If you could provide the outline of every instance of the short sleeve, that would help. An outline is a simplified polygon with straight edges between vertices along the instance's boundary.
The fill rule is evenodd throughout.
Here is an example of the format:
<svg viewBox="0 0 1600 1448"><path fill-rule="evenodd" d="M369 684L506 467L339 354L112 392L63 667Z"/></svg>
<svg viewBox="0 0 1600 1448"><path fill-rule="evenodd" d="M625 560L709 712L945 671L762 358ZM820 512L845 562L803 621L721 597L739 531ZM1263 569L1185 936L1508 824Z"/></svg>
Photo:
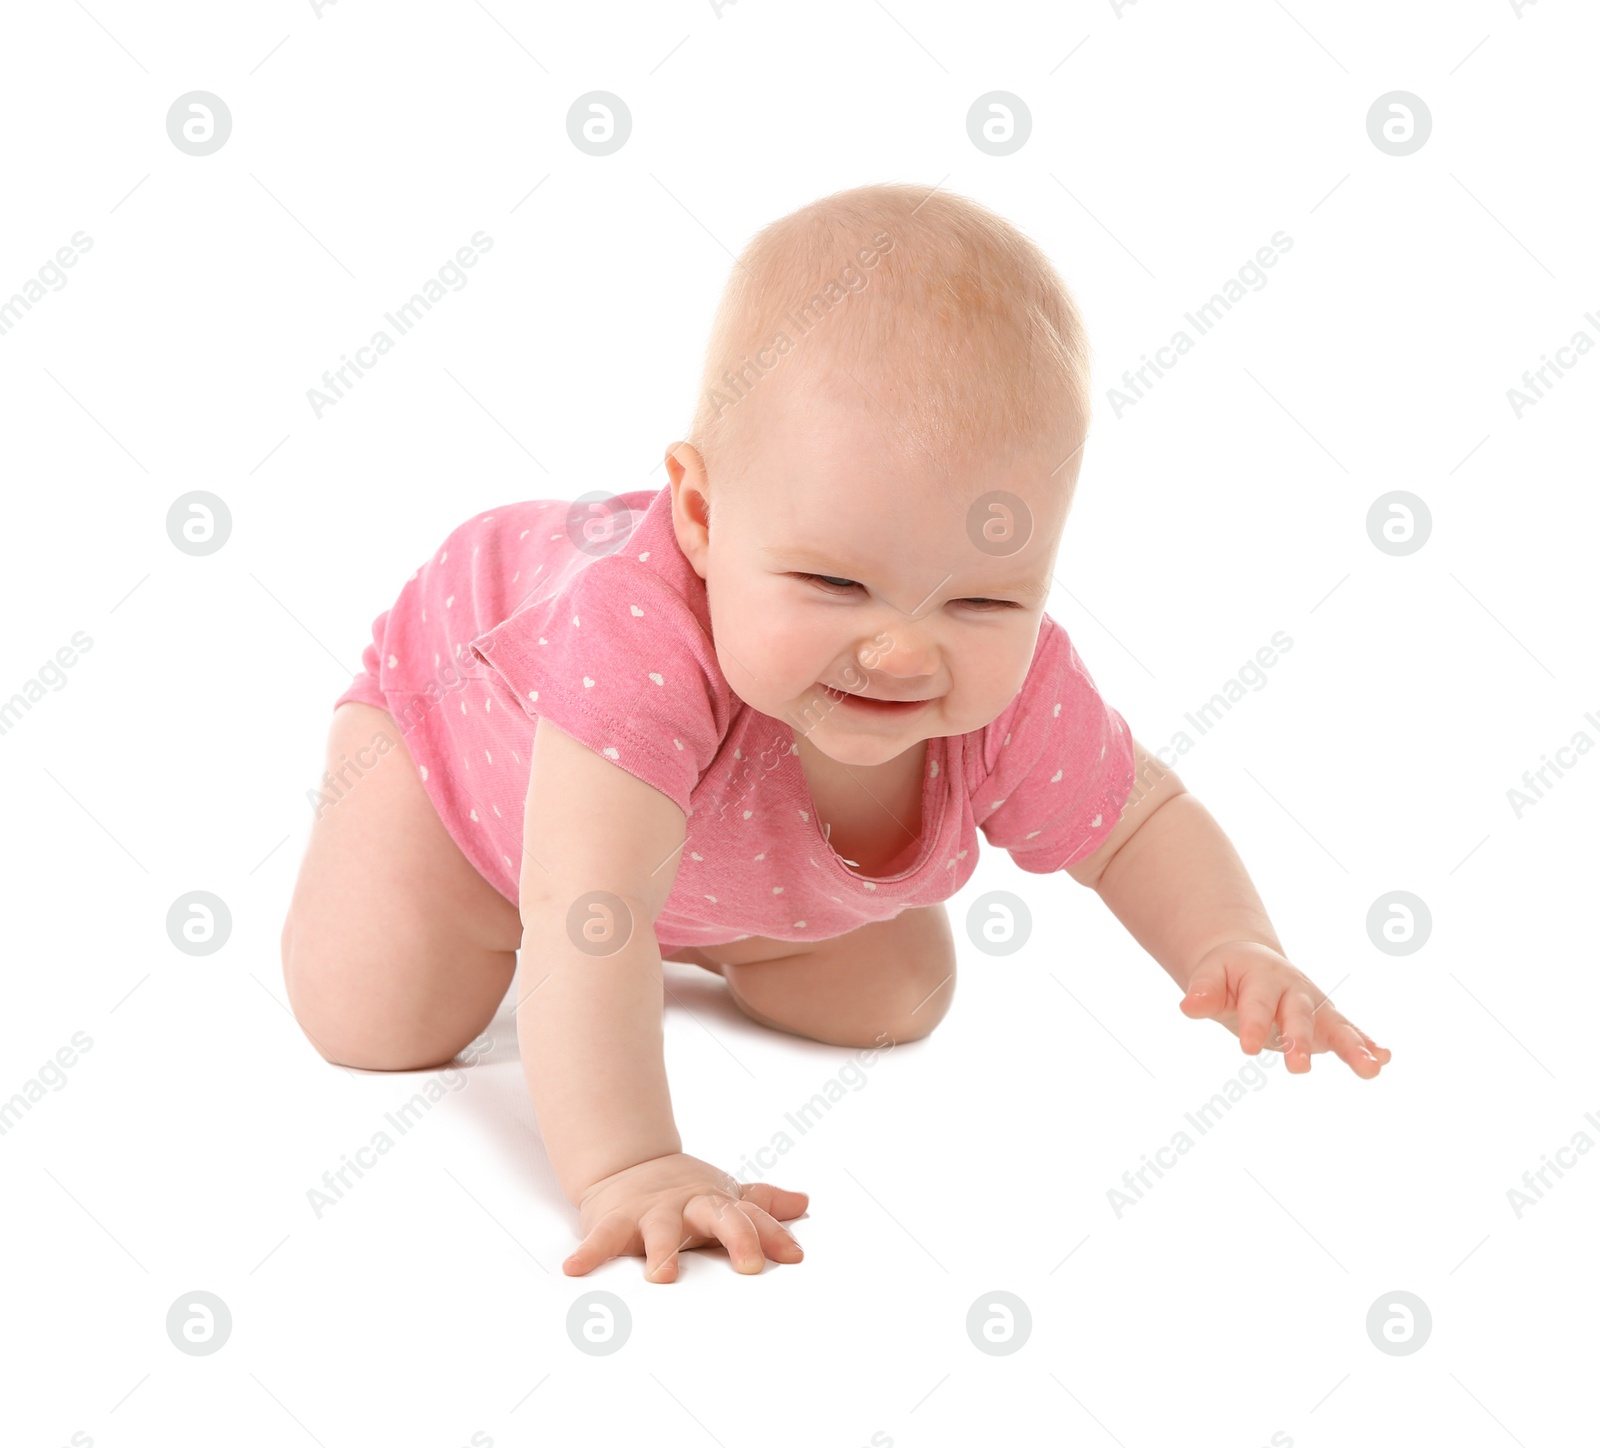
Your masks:
<svg viewBox="0 0 1600 1448"><path fill-rule="evenodd" d="M1033 874L1057 872L1093 854L1111 833L1130 794L1135 773L1132 734L1120 713L1105 703L1065 630L1046 614L1034 660L1018 698L986 731L984 759L993 765L973 796L975 820L990 844L1008 850L1018 867Z"/></svg>
<svg viewBox="0 0 1600 1448"><path fill-rule="evenodd" d="M558 728L672 799L688 815L692 791L715 757L729 720L714 651L691 607L662 578L630 558L612 554L585 565L552 596L525 604L499 625L471 641L469 651L489 668L528 716L549 718Z"/></svg>

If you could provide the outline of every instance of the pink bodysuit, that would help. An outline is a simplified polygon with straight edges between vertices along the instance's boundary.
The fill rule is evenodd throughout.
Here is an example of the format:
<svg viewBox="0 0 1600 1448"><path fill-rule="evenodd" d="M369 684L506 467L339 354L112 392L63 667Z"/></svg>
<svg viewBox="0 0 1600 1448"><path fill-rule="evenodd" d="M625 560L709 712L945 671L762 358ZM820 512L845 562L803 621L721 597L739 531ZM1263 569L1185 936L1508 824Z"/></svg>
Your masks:
<svg viewBox="0 0 1600 1448"><path fill-rule="evenodd" d="M791 725L749 708L730 688L716 661L705 585L680 550L671 521L671 488L620 494L607 503L610 535L597 544L568 520L573 505L564 500L515 502L465 521L404 585L394 605L375 620L362 672L338 700L373 704L394 716L442 823L475 868L515 905L533 735L540 716L672 799L686 813L686 840L656 934L663 954L755 935L794 941L828 938L955 895L976 868L977 830L1030 873L1055 872L1092 854L1113 829L1134 780L1132 737L1122 716L1103 701L1063 627L1045 614L1023 689L985 729L927 740L920 848L911 864L892 876L867 877L831 848L818 821ZM530 853L559 852L560 841L530 841Z"/></svg>

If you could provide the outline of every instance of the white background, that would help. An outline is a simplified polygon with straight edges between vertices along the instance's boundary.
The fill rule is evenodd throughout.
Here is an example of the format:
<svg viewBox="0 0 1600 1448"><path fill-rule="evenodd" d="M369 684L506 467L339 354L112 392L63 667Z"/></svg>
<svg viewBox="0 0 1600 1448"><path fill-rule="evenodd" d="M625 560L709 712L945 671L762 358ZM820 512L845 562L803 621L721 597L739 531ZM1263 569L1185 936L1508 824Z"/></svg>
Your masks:
<svg viewBox="0 0 1600 1448"><path fill-rule="evenodd" d="M1506 791L1600 713L1593 642L1596 354L1517 418L1505 393L1596 310L1595 12L1577 0L1357 3L917 4L913 0L540 7L511 0L227 6L89 1L7 9L0 297L18 290L80 229L94 246L0 341L6 524L0 699L20 690L79 629L94 646L1 740L9 988L0 1018L0 1100L82 1031L93 1045L0 1139L6 1221L4 1438L8 1443L430 1445L632 1440L674 1445L1072 1444L1558 1444L1591 1437L1598 1160L1590 1149L1519 1218L1506 1193L1579 1133L1600 1142L1591 912L1599 758L1590 753L1518 819ZM1051 600L1104 694L1150 747L1163 744L1280 629L1294 648L1178 766L1241 851L1291 957L1395 1057L1372 1083L1325 1055L1297 1079L1264 1054L1263 1083L1120 1218L1106 1193L1251 1062L1223 1028L1183 1018L1173 984L1091 893L990 852L952 910L962 954L955 1008L934 1035L885 1055L770 1176L811 1193L803 1263L739 1277L719 1250L687 1253L677 1285L646 1285L637 1257L564 1278L576 1224L539 1146L507 1007L487 1058L320 1220L306 1194L424 1081L326 1065L286 1011L278 947L333 702L405 578L459 521L510 500L663 485L662 450L688 426L705 332L733 255L758 227L831 190L883 179L940 185L988 204L1042 244L1076 294L1096 348L1096 418ZM853 1054L760 1029L700 970L668 965L667 1057L685 1149L734 1170ZM1140 404L1115 417L1106 390L1281 229L1293 250ZM480 229L494 249L320 421L305 393ZM1020 955L990 959L964 936L970 901L1001 887L1028 900L1036 930ZM567 140L567 107L594 88L623 97L635 129L621 152L592 159ZM167 508L196 488L226 500L234 530L222 551L195 559L167 541ZM967 139L967 107L991 89L1023 98L1034 132L1016 155L988 157ZM234 121L226 146L196 159L167 139L168 107L195 88L223 97ZM198 1289L229 1305L233 1333L213 1356L180 1354L166 1336L168 1307ZM1029 1304L1032 1337L1009 1357L978 1352L964 1326L973 1302L1001 1289ZM1420 895L1434 919L1424 948L1392 958L1368 938L1368 907L1393 889ZM1426 546L1394 558L1368 540L1367 509L1396 488L1423 498L1433 521ZM628 1304L633 1336L609 1358L574 1350L566 1314L595 1287ZM1404 159L1368 140L1367 108L1397 88L1426 100L1433 135ZM233 933L207 958L171 946L166 911L192 889L226 900ZM1428 1305L1432 1335L1407 1357L1373 1346L1368 1309L1399 1290Z"/></svg>

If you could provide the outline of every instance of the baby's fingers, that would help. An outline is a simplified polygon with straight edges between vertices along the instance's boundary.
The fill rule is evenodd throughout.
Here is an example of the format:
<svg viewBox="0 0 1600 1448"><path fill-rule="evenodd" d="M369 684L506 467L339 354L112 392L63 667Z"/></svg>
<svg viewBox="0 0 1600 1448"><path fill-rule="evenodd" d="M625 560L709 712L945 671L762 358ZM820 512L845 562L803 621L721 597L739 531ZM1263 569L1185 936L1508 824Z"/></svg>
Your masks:
<svg viewBox="0 0 1600 1448"><path fill-rule="evenodd" d="M1309 993L1291 986L1284 994L1280 1004L1278 1017L1286 1068L1292 1073L1303 1073L1310 1070L1310 1057L1317 1049L1315 1011Z"/></svg>
<svg viewBox="0 0 1600 1448"><path fill-rule="evenodd" d="M758 1182L742 1186L742 1200L753 1202L765 1212L780 1221L786 1221L798 1216L806 1211L810 1199L807 1193L784 1189L767 1182Z"/></svg>
<svg viewBox="0 0 1600 1448"><path fill-rule="evenodd" d="M1358 1076L1365 1078L1375 1077L1393 1054L1386 1048L1380 1047L1344 1017L1337 1015L1326 1027L1326 1037L1332 1050L1354 1070Z"/></svg>
<svg viewBox="0 0 1600 1448"><path fill-rule="evenodd" d="M707 1193L696 1196L686 1205L683 1214L686 1227L692 1227L707 1238L720 1241L724 1246L735 1269L741 1273L752 1274L763 1271L766 1259L761 1239L752 1218L741 1209L742 1203L727 1197Z"/></svg>
<svg viewBox="0 0 1600 1448"><path fill-rule="evenodd" d="M562 1264L565 1275L584 1275L597 1266L624 1252L632 1241L635 1230L633 1220L623 1211L613 1211L602 1218L578 1247Z"/></svg>
<svg viewBox="0 0 1600 1448"><path fill-rule="evenodd" d="M696 1238L686 1222L687 1213L668 1207L658 1207L646 1212L639 1222L646 1262L646 1280L667 1283L676 1281L678 1274L678 1253Z"/></svg>
<svg viewBox="0 0 1600 1448"><path fill-rule="evenodd" d="M1282 978L1270 971L1258 970L1247 975L1240 985L1237 1009L1238 1036L1243 1052L1256 1055L1269 1039L1285 989ZM1285 1027L1280 1034L1287 1036L1291 1033Z"/></svg>
<svg viewBox="0 0 1600 1448"><path fill-rule="evenodd" d="M1181 1010L1192 1019L1216 1018L1228 1009L1228 985L1225 969L1219 957L1210 961L1202 964L1192 973L1184 996L1179 1003Z"/></svg>
<svg viewBox="0 0 1600 1448"><path fill-rule="evenodd" d="M747 1198L737 1204L738 1209L744 1213L754 1224L764 1256L778 1262L799 1262L803 1256L803 1250L790 1232L770 1214L751 1199Z"/></svg>

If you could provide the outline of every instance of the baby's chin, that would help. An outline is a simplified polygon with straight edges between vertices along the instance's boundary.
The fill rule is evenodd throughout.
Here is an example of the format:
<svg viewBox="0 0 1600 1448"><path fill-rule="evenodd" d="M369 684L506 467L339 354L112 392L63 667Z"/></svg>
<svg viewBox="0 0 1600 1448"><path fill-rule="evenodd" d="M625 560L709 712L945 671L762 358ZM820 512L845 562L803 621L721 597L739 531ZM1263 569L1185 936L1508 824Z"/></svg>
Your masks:
<svg viewBox="0 0 1600 1448"><path fill-rule="evenodd" d="M809 744L832 762L852 768L868 768L889 763L917 746L928 734L911 734L868 738L858 735L837 735L831 741L821 728L806 736Z"/></svg>
<svg viewBox="0 0 1600 1448"><path fill-rule="evenodd" d="M869 767L890 762L929 737L946 732L937 701L908 714L904 720L873 718L859 721L845 716L849 705L821 703L821 707L807 704L808 696L790 703L771 703L767 709L755 702L749 705L791 727L796 741L802 741L813 751L839 764L855 767Z"/></svg>

